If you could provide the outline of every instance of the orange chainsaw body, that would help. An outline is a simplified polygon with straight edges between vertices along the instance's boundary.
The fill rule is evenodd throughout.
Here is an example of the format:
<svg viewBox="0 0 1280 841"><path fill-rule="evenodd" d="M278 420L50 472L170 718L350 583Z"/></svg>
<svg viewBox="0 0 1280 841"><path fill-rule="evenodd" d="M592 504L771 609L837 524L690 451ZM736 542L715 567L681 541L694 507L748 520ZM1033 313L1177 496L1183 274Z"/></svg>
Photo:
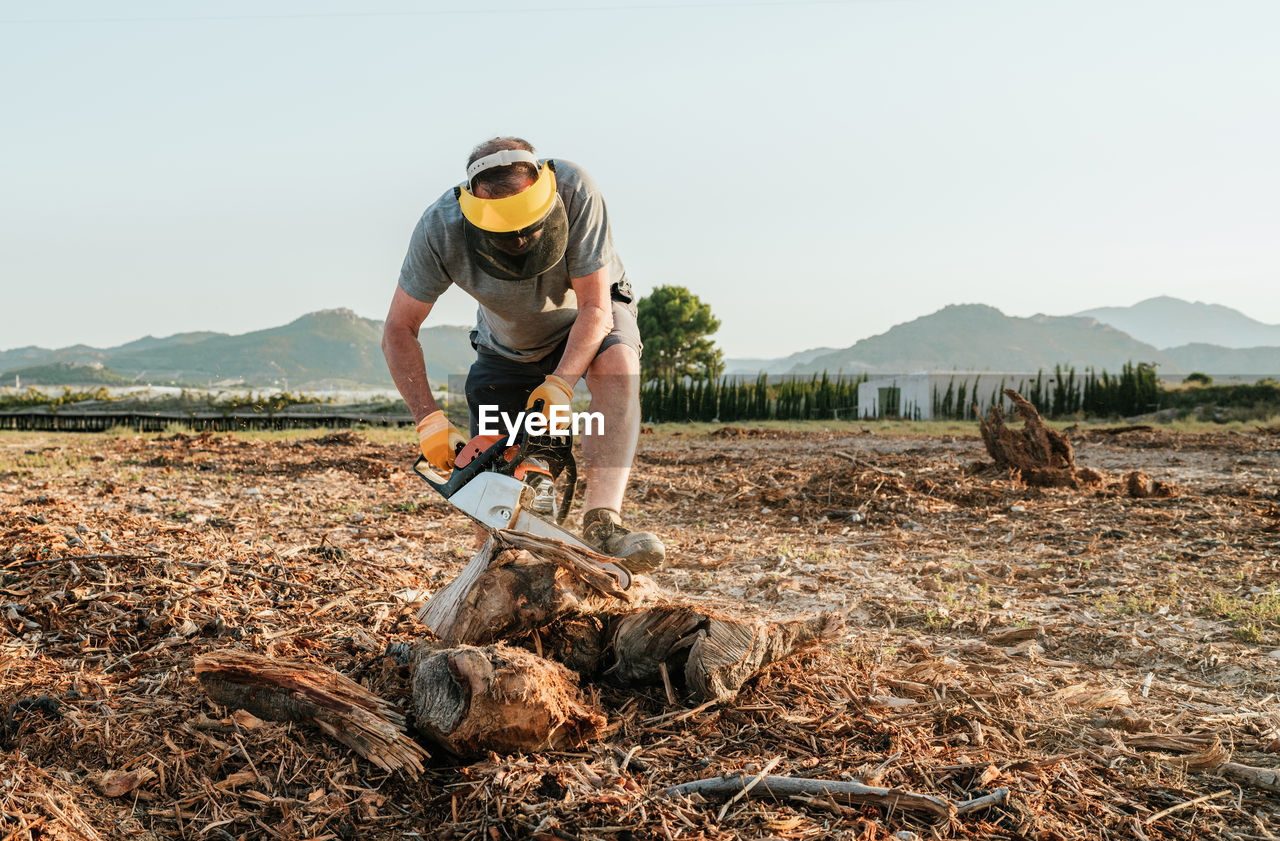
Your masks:
<svg viewBox="0 0 1280 841"><path fill-rule="evenodd" d="M458 453L455 459L455 468L463 468L481 453L491 447L500 440L502 436L494 435L477 435L470 440ZM551 472L548 469L537 464L526 462L516 466L512 474L517 480L524 481L527 475L531 473L539 473L553 479ZM502 454L502 458L510 464L518 455L520 448L513 445L505 449Z"/></svg>

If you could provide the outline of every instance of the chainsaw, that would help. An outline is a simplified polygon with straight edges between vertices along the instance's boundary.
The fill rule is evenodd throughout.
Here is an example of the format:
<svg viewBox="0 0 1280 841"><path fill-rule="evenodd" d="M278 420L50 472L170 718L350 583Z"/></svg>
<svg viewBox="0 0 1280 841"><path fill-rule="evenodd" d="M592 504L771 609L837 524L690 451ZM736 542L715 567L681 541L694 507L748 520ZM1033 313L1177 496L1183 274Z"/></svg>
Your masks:
<svg viewBox="0 0 1280 841"><path fill-rule="evenodd" d="M576 492L577 468L572 451L572 435L532 435L522 426L514 436L477 435L458 450L453 471L446 477L437 473L421 454L413 465L414 471L456 508L491 532L504 529L557 540L592 553L591 559L616 580L621 590L629 589L632 575L619 564L601 560L597 552L563 527ZM563 474L566 482L562 497L557 501L554 496L555 482Z"/></svg>

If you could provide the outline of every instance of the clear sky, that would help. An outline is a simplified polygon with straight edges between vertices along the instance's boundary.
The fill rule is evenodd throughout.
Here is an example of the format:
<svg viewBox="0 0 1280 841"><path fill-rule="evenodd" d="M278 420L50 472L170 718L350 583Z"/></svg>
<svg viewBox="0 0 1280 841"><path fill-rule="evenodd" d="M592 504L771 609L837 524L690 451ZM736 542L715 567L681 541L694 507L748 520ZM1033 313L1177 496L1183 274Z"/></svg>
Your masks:
<svg viewBox="0 0 1280 841"><path fill-rule="evenodd" d="M282 324L308 311L345 306L374 319L384 317L412 227L425 207L460 178L469 148L495 133L524 135L545 155L573 160L592 172L606 196L617 244L637 289L683 284L710 303L724 324L717 338L729 356L777 356L814 346L843 346L951 303L986 302L1012 315L1063 314L1165 294L1231 306L1268 323L1280 322L1280 8L1276 0L860 0L821 2L419 0L151 0L0 0L0 346L116 345L142 336L203 329L236 333ZM475 306L453 289L438 304L429 323L471 323Z"/></svg>

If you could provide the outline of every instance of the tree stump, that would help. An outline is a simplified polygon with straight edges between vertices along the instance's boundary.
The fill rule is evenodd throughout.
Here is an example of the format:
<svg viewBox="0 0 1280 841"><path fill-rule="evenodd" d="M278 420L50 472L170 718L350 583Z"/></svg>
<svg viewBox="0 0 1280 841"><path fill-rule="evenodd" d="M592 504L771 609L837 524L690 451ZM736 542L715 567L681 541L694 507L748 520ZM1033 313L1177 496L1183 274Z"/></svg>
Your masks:
<svg viewBox="0 0 1280 841"><path fill-rule="evenodd" d="M607 723L604 715L583 697L577 685L577 676L565 667L524 650L499 644L482 648L467 646L445 649L426 644L414 651L411 676L416 729L458 756L476 756L488 752L527 752L574 747L596 736Z"/></svg>
<svg viewBox="0 0 1280 841"><path fill-rule="evenodd" d="M998 403L991 405L987 419L980 419L980 432L995 469L1013 471L1028 485L1043 487L1066 487L1077 488L1084 484L1095 484L1101 477L1094 471L1078 471L1075 464L1073 448L1065 435L1046 427L1034 406L1013 389L1005 389L1004 394L1013 402L1016 412L1023 420L1023 429L1017 430L1006 426L1004 413Z"/></svg>
<svg viewBox="0 0 1280 841"><path fill-rule="evenodd" d="M697 701L732 698L752 674L801 647L832 637L841 623L833 616L779 623L737 618L670 601L650 580L638 575L625 593L612 586L612 579L591 562L596 553L550 539L503 531L494 533L459 576L430 599L418 616L448 645L480 645L530 636L536 650L587 678L598 675L622 684L656 684L664 666L669 674L684 675L686 687ZM664 603L637 608L635 604L645 600ZM605 668L605 652L611 652L615 661Z"/></svg>

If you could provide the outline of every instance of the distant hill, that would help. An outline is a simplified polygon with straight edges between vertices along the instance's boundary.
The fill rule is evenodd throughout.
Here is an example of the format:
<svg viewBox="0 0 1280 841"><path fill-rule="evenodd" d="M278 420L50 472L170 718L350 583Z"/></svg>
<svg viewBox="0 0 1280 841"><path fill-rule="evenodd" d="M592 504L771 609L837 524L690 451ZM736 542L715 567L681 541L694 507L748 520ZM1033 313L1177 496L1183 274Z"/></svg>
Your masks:
<svg viewBox="0 0 1280 841"><path fill-rule="evenodd" d="M950 305L934 313L894 327L887 332L859 341L850 347L819 356L792 367L789 373L840 372L900 373L919 370L1032 371L1062 363L1116 371L1127 361L1160 362L1162 372L1169 371L1170 361L1151 345L1143 343L1116 329L1089 318L1039 315L1028 318L1010 317L985 304Z"/></svg>
<svg viewBox="0 0 1280 841"><path fill-rule="evenodd" d="M1076 315L1090 317L1121 330L1138 340L1160 348L1172 348L1190 344L1219 346L1225 348L1280 347L1280 325L1269 325L1251 318L1236 310L1220 305L1186 301L1166 296L1161 296L1142 301L1129 307L1107 307L1087 310Z"/></svg>
<svg viewBox="0 0 1280 841"><path fill-rule="evenodd" d="M82 345L62 349L22 348L0 352L0 383L11 383L14 373L60 362L105 365L130 382L171 383L200 386L218 382L258 386L287 386L292 389L363 385L386 387L393 385L380 349L383 322L362 317L347 309L333 309L307 314L286 325L238 335L215 333L184 333L164 338L146 337L115 348L98 349ZM450 375L465 373L474 357L466 327L442 325L420 331L428 377L439 382ZM24 382L37 380L22 376Z"/></svg>
<svg viewBox="0 0 1280 841"><path fill-rule="evenodd" d="M101 363L105 359L104 350L80 344L60 349L51 349L34 346L27 346L8 350L0 351L0 371L7 371L20 368L58 363L85 364L96 362Z"/></svg>
<svg viewBox="0 0 1280 841"><path fill-rule="evenodd" d="M731 358L725 360L725 373L731 375L753 375L763 372L769 374L779 374L788 372L794 367L805 364L817 357L832 353L836 349L823 347L798 352L778 359L744 358Z"/></svg>
<svg viewBox="0 0 1280 841"><path fill-rule="evenodd" d="M112 349L115 352L120 353L132 351L150 350L159 347L169 347L193 344L208 339L224 335L210 330L175 334L167 337L159 338L149 335Z"/></svg>
<svg viewBox="0 0 1280 841"><path fill-rule="evenodd" d="M30 366L9 371L3 374L0 385L73 385L78 386L101 385L129 385L134 383L132 378L121 375L98 362L88 363L55 362L43 365Z"/></svg>

